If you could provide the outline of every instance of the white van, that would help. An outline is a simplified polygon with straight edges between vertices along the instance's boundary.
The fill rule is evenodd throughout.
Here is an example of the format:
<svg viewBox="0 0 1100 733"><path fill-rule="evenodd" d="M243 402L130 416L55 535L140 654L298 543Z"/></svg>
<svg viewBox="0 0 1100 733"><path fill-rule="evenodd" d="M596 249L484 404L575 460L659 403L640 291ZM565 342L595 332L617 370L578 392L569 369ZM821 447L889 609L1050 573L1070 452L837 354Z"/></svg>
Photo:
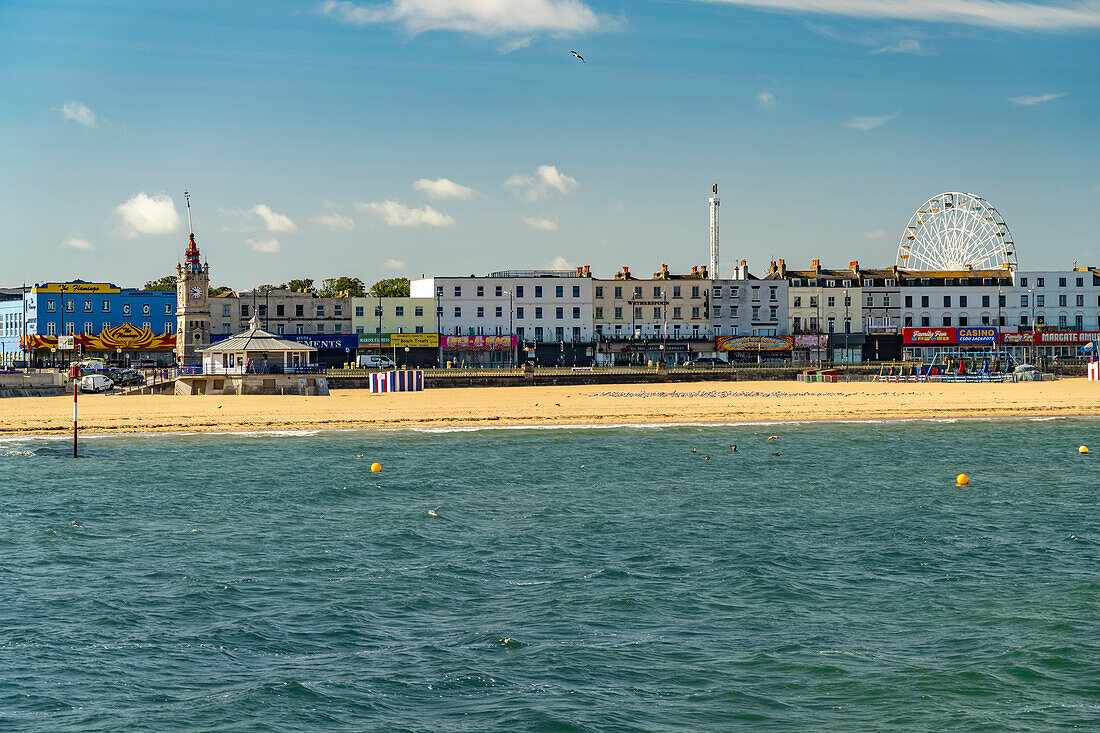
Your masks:
<svg viewBox="0 0 1100 733"><path fill-rule="evenodd" d="M97 373L88 375L81 377L80 387L81 391L94 393L108 391L114 387L114 382L102 374Z"/></svg>
<svg viewBox="0 0 1100 733"><path fill-rule="evenodd" d="M377 354L360 354L358 357L358 366L363 368L384 370L393 369L397 366L388 356Z"/></svg>

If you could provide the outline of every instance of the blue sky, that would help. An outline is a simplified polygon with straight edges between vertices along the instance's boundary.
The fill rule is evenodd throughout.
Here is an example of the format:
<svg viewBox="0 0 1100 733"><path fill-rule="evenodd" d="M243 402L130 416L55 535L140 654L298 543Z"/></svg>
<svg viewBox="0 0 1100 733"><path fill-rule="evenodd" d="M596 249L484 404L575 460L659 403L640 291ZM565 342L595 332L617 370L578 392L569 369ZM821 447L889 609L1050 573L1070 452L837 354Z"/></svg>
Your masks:
<svg viewBox="0 0 1100 733"><path fill-rule="evenodd" d="M742 256L759 272L775 256L794 263L893 265L899 236L913 210L936 192L955 190L977 192L997 206L1013 232L1023 269L1100 264L1098 144L1100 3L1090 0L1069 5L973 0L633 0L364 0L360 2L88 3L8 0L0 5L0 209L4 241L0 284L82 277L135 285L170 271L187 241L183 191L191 190L196 233L216 283L239 288L301 276L357 275L365 280L585 263L604 276L623 265L646 274L665 261L678 271L708 261L707 198L713 181L721 186L723 275Z"/></svg>

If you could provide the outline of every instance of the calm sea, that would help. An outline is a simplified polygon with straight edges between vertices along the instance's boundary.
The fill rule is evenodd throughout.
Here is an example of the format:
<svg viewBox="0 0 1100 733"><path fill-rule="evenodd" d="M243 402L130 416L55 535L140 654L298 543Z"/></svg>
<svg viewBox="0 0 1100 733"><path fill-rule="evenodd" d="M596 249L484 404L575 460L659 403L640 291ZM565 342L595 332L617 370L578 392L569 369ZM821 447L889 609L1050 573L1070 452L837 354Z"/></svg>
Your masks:
<svg viewBox="0 0 1100 733"><path fill-rule="evenodd" d="M0 730L451 731L953 730L1026 731L1100 728L1100 420L867 424L111 437L85 440L83 459L73 462L64 441L6 440L0 452ZM968 489L953 486L960 470L972 476ZM1095 445L1096 456L1078 456L1081 443Z"/></svg>

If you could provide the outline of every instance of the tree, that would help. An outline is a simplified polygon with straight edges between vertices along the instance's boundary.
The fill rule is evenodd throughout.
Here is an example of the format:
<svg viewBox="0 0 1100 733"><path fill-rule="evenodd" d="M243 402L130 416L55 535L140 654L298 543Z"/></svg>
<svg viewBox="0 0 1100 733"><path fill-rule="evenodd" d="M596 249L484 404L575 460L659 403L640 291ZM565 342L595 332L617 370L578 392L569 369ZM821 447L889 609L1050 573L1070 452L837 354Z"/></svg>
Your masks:
<svg viewBox="0 0 1100 733"><path fill-rule="evenodd" d="M145 282L144 291L173 291L176 289L177 279L175 275L167 275L158 279Z"/></svg>
<svg viewBox="0 0 1100 733"><path fill-rule="evenodd" d="M295 279L287 282L284 287L296 292L316 293L313 285L314 281L313 279L302 278L304 279Z"/></svg>
<svg viewBox="0 0 1100 733"><path fill-rule="evenodd" d="M384 279L377 282L370 288L369 295L373 297L410 297L410 283L409 278L398 278Z"/></svg>
<svg viewBox="0 0 1100 733"><path fill-rule="evenodd" d="M365 293L365 286L361 279L357 278L350 278L346 276L324 279L320 288L317 292L318 296L323 297L339 297L346 293L349 297L363 297Z"/></svg>

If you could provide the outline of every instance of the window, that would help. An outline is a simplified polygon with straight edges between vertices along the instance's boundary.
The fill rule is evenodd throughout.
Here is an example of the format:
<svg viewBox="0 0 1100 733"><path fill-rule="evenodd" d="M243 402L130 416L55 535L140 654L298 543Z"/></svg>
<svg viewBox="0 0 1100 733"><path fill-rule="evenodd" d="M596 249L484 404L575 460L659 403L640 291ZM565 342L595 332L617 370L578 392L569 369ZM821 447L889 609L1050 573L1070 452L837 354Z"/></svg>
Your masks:
<svg viewBox="0 0 1100 733"><path fill-rule="evenodd" d="M363 306L355 306L354 313L355 317L364 317L365 310Z"/></svg>
<svg viewBox="0 0 1100 733"><path fill-rule="evenodd" d="M770 290L769 299L772 303L777 301L777 288L771 286Z"/></svg>
<svg viewBox="0 0 1100 733"><path fill-rule="evenodd" d="M674 286L673 289L673 297L676 298L680 298L681 296L682 291L681 290L681 286Z"/></svg>
<svg viewBox="0 0 1100 733"><path fill-rule="evenodd" d="M844 297L844 305L846 308L851 306L852 305L852 301L850 296L846 294Z"/></svg>
<svg viewBox="0 0 1100 733"><path fill-rule="evenodd" d="M1045 307L1045 295L1036 295L1035 297L1036 303L1036 307Z"/></svg>
<svg viewBox="0 0 1100 733"><path fill-rule="evenodd" d="M960 314L958 321L958 326L968 326L968 316L964 314Z"/></svg>
<svg viewBox="0 0 1100 733"><path fill-rule="evenodd" d="M222 333L225 334L230 334L231 332L229 323L223 323L223 328Z"/></svg>
<svg viewBox="0 0 1100 733"><path fill-rule="evenodd" d="M661 296L661 290L660 286L654 286L653 289L653 298L660 298Z"/></svg>
<svg viewBox="0 0 1100 733"><path fill-rule="evenodd" d="M580 291L580 286L576 285L572 287L572 297L577 298L579 298L581 294Z"/></svg>
<svg viewBox="0 0 1100 733"><path fill-rule="evenodd" d="M131 315L131 306L128 302L123 305L123 316L127 317Z"/></svg>
<svg viewBox="0 0 1100 733"><path fill-rule="evenodd" d="M810 296L809 303L809 307L814 308L818 306L818 296Z"/></svg>
<svg viewBox="0 0 1100 733"><path fill-rule="evenodd" d="M457 285L455 285L453 290L454 294L454 297L461 297L461 286Z"/></svg>
<svg viewBox="0 0 1100 733"><path fill-rule="evenodd" d="M56 323L51 321L47 323L47 335L53 336L57 335L56 332Z"/></svg>
<svg viewBox="0 0 1100 733"><path fill-rule="evenodd" d="M1079 314L1075 316L1075 330L1083 330L1084 326L1083 315Z"/></svg>
<svg viewBox="0 0 1100 733"><path fill-rule="evenodd" d="M734 305L730 307L730 317L734 319L738 318L738 306Z"/></svg>
<svg viewBox="0 0 1100 733"><path fill-rule="evenodd" d="M1006 296L1000 293L998 297L999 307L1005 307L1006 305Z"/></svg>
<svg viewBox="0 0 1100 733"><path fill-rule="evenodd" d="M777 320L777 307L770 307L769 312L769 320L773 321Z"/></svg>
<svg viewBox="0 0 1100 733"><path fill-rule="evenodd" d="M1067 304L1067 297L1065 294L1061 294L1058 296L1059 302L1059 306L1064 308Z"/></svg>
<svg viewBox="0 0 1100 733"><path fill-rule="evenodd" d="M304 316L304 304L295 304L295 316L300 318Z"/></svg>
<svg viewBox="0 0 1100 733"><path fill-rule="evenodd" d="M480 306L478 306L476 310L476 315L479 319L484 317L484 307Z"/></svg>
<svg viewBox="0 0 1100 733"><path fill-rule="evenodd" d="M483 285L480 285L476 286L476 296L479 297L483 297L484 295L484 287Z"/></svg>
<svg viewBox="0 0 1100 733"><path fill-rule="evenodd" d="M891 303L890 295L888 294L884 294L883 297L883 307L890 307Z"/></svg>
<svg viewBox="0 0 1100 733"><path fill-rule="evenodd" d="M424 306L414 306L414 317L420 318L424 316Z"/></svg>
<svg viewBox="0 0 1100 733"><path fill-rule="evenodd" d="M622 299L622 287L617 285L614 289L614 299Z"/></svg>
<svg viewBox="0 0 1100 733"><path fill-rule="evenodd" d="M541 298L543 294L543 289L541 285L536 285L534 289L534 297Z"/></svg>
<svg viewBox="0 0 1100 733"><path fill-rule="evenodd" d="M698 307L692 307L692 319L699 319L700 317L700 308Z"/></svg>
<svg viewBox="0 0 1100 733"><path fill-rule="evenodd" d="M454 317L457 318L461 318L461 307L459 306L455 306L454 309Z"/></svg>
<svg viewBox="0 0 1100 733"><path fill-rule="evenodd" d="M712 287L712 299L719 299L722 297L721 292L722 292L721 287Z"/></svg>
<svg viewBox="0 0 1100 733"><path fill-rule="evenodd" d="M581 319L581 311L580 307L572 307L572 315L573 319Z"/></svg>
<svg viewBox="0 0 1100 733"><path fill-rule="evenodd" d="M355 326L355 334L362 334L366 332L363 326ZM278 333L283 333L282 329L284 325L279 324L277 328L280 329Z"/></svg>
<svg viewBox="0 0 1100 733"><path fill-rule="evenodd" d="M1077 278L1076 279L1076 287L1082 287L1083 285L1083 278L1079 277Z"/></svg>
<svg viewBox="0 0 1100 733"><path fill-rule="evenodd" d="M1045 287L1045 278L1043 277L1037 277L1036 280L1036 287L1040 288Z"/></svg>
<svg viewBox="0 0 1100 733"><path fill-rule="evenodd" d="M535 319L542 319L543 317L543 309L540 305L539 307L535 307Z"/></svg>
<svg viewBox="0 0 1100 733"><path fill-rule="evenodd" d="M101 331L110 328L110 323L108 322L103 322L101 325ZM166 328L165 333L169 332Z"/></svg>
<svg viewBox="0 0 1100 733"><path fill-rule="evenodd" d="M404 317L404 306L395 306L395 317ZM336 314L339 315L339 313Z"/></svg>
<svg viewBox="0 0 1100 733"><path fill-rule="evenodd" d="M66 329L66 335L74 335L74 325L71 321L65 324Z"/></svg>
<svg viewBox="0 0 1100 733"><path fill-rule="evenodd" d="M323 334L325 331L325 324L322 322L318 322L316 326L316 332L319 334Z"/></svg>
<svg viewBox="0 0 1100 733"><path fill-rule="evenodd" d="M867 293L865 303L866 307L873 307L874 303L873 302L873 294Z"/></svg>
<svg viewBox="0 0 1100 733"><path fill-rule="evenodd" d="M502 317L502 307L500 306L496 306L495 309L495 317L500 318Z"/></svg>
<svg viewBox="0 0 1100 733"><path fill-rule="evenodd" d="M982 315L981 320L981 325L986 326L990 325L990 319L988 315Z"/></svg>
<svg viewBox="0 0 1100 733"><path fill-rule="evenodd" d="M634 298L639 299L642 297L642 287L637 285L634 289Z"/></svg>
<svg viewBox="0 0 1100 733"><path fill-rule="evenodd" d="M555 327L555 339L559 341L564 341L564 327Z"/></svg>
<svg viewBox="0 0 1100 733"><path fill-rule="evenodd" d="M829 333L835 333L835 318L829 317L827 323L827 328Z"/></svg>
<svg viewBox="0 0 1100 733"><path fill-rule="evenodd" d="M342 325L344 324L336 323L334 326L334 333L338 334L342 333Z"/></svg>
<svg viewBox="0 0 1100 733"><path fill-rule="evenodd" d="M1079 293L1076 297L1076 307L1084 307L1084 295Z"/></svg>
<svg viewBox="0 0 1100 733"><path fill-rule="evenodd" d="M524 317L524 307L521 306L516 308L516 318L519 319L523 319Z"/></svg>
<svg viewBox="0 0 1100 733"><path fill-rule="evenodd" d="M1028 315L1024 314L1020 314L1020 325L1023 326L1027 326L1028 324Z"/></svg>
<svg viewBox="0 0 1100 733"><path fill-rule="evenodd" d="M374 308L374 317L377 318L381 317L383 314L383 307L380 305L376 305Z"/></svg>
<svg viewBox="0 0 1100 733"><path fill-rule="evenodd" d="M524 286L518 284L515 288L515 298L522 298L524 295Z"/></svg>
<svg viewBox="0 0 1100 733"><path fill-rule="evenodd" d="M564 319L564 307L555 307L555 319Z"/></svg>
<svg viewBox="0 0 1100 733"><path fill-rule="evenodd" d="M653 307L653 318L656 320L662 320L662 310L660 306Z"/></svg>
<svg viewBox="0 0 1100 733"><path fill-rule="evenodd" d="M929 296L924 295L926 296L921 296L921 307L929 307Z"/></svg>
<svg viewBox="0 0 1100 733"><path fill-rule="evenodd" d="M752 306L752 321L759 321L759 311L760 310L758 306Z"/></svg>
<svg viewBox="0 0 1100 733"><path fill-rule="evenodd" d="M337 317L342 316L342 306L339 302L333 305L334 315Z"/></svg>
<svg viewBox="0 0 1100 733"><path fill-rule="evenodd" d="M602 286L599 286L595 287L595 297L598 298L602 298L603 296L603 288Z"/></svg>
<svg viewBox="0 0 1100 733"><path fill-rule="evenodd" d="M642 307L635 307L633 310L633 316L635 320L639 320L643 318L642 311Z"/></svg>
<svg viewBox="0 0 1100 733"><path fill-rule="evenodd" d="M1067 279L1064 277L1060 277L1059 280L1059 287L1063 287L1063 288L1067 286Z"/></svg>
<svg viewBox="0 0 1100 733"><path fill-rule="evenodd" d="M1026 277L1022 277L1020 281L1020 286L1026 288L1028 285L1028 278Z"/></svg>
<svg viewBox="0 0 1100 733"><path fill-rule="evenodd" d="M676 305L673 309L673 319L681 319L682 315L682 308Z"/></svg>
<svg viewBox="0 0 1100 733"><path fill-rule="evenodd" d="M424 327L422 326L416 326L414 330L415 330L415 333L420 334L424 333Z"/></svg>
<svg viewBox="0 0 1100 733"><path fill-rule="evenodd" d="M951 297L950 295L947 295L943 296L943 307L951 307Z"/></svg>
<svg viewBox="0 0 1100 733"><path fill-rule="evenodd" d="M267 309L266 305L259 305L258 308L258 315L262 317L266 316L267 314Z"/></svg>
<svg viewBox="0 0 1100 733"><path fill-rule="evenodd" d="M94 333L94 326L92 322L85 322L84 327L82 333L88 334L90 333Z"/></svg>
<svg viewBox="0 0 1100 733"><path fill-rule="evenodd" d="M276 317L285 317L285 304L277 304L276 309ZM362 315L361 309L360 307L360 311L359 315Z"/></svg>
<svg viewBox="0 0 1100 733"><path fill-rule="evenodd" d="M323 305L316 305L316 317L323 318L325 314Z"/></svg>
<svg viewBox="0 0 1100 733"><path fill-rule="evenodd" d="M835 305L835 297L831 296L830 295L827 299L827 306L830 307L834 307Z"/></svg>
<svg viewBox="0 0 1100 733"><path fill-rule="evenodd" d="M623 309L620 307L614 307L614 318L620 321L623 317Z"/></svg>
<svg viewBox="0 0 1100 733"><path fill-rule="evenodd" d="M101 312L106 313L110 313L110 300L104 299L101 303ZM166 304L166 314L169 314L170 304Z"/></svg>
<svg viewBox="0 0 1100 733"><path fill-rule="evenodd" d="M793 299L793 306L796 307L801 307L802 303L802 299L801 296L795 296Z"/></svg>
<svg viewBox="0 0 1100 733"><path fill-rule="evenodd" d="M922 316L921 319L921 325L922 327L926 327L930 326L930 317L926 316Z"/></svg>
<svg viewBox="0 0 1100 733"><path fill-rule="evenodd" d="M905 316L903 321L904 327L912 327L913 323L913 316Z"/></svg>
<svg viewBox="0 0 1100 733"><path fill-rule="evenodd" d="M944 315L942 319L942 325L946 327L951 326L952 320L950 315Z"/></svg>
<svg viewBox="0 0 1100 733"><path fill-rule="evenodd" d="M54 299L49 299L46 303L46 312L53 313L56 309L56 305Z"/></svg>
<svg viewBox="0 0 1100 733"><path fill-rule="evenodd" d="M759 287L751 287L751 297L753 301L759 301Z"/></svg>
<svg viewBox="0 0 1100 733"><path fill-rule="evenodd" d="M296 325L296 334L300 334L299 335L304 333L304 325L300 323Z"/></svg>
<svg viewBox="0 0 1100 733"><path fill-rule="evenodd" d="M603 308L601 307L596 307L595 310L595 318L598 319L602 319L603 317Z"/></svg>
<svg viewBox="0 0 1100 733"><path fill-rule="evenodd" d="M522 327L516 327L516 333L518 340L522 342L524 339L525 329Z"/></svg>
<svg viewBox="0 0 1100 733"><path fill-rule="evenodd" d="M572 327L572 337L573 341L580 340L581 336L581 327Z"/></svg>
<svg viewBox="0 0 1100 733"><path fill-rule="evenodd" d="M990 307L990 296L986 295L982 295L982 307ZM960 303L964 305L966 304Z"/></svg>
<svg viewBox="0 0 1100 733"><path fill-rule="evenodd" d="M721 317L721 305L715 305L712 310L713 316L716 319Z"/></svg>
<svg viewBox="0 0 1100 733"><path fill-rule="evenodd" d="M276 325L276 331L277 335L284 335L285 331L285 324L280 323ZM362 333L362 328L360 327L357 331L357 333Z"/></svg>
<svg viewBox="0 0 1100 733"><path fill-rule="evenodd" d="M904 296L904 307L909 308L913 308L913 296L906 295L908 296Z"/></svg>
<svg viewBox="0 0 1100 733"><path fill-rule="evenodd" d="M555 288L555 297L559 298L563 297L564 290L564 286L558 284Z"/></svg>
<svg viewBox="0 0 1100 733"><path fill-rule="evenodd" d="M231 314L231 305L223 305L222 310L222 316L228 318Z"/></svg>
<svg viewBox="0 0 1100 733"><path fill-rule="evenodd" d="M1058 315L1058 326L1061 330L1067 328L1068 323L1067 322L1067 315Z"/></svg>

